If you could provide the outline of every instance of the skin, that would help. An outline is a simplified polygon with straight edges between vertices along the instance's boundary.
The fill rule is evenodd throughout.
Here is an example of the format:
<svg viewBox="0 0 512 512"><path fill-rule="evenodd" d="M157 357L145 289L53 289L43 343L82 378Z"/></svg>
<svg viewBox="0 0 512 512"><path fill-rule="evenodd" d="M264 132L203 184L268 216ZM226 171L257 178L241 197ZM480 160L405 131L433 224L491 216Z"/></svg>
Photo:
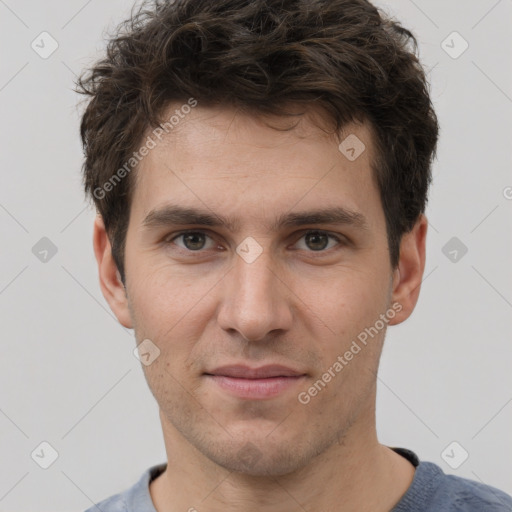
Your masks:
<svg viewBox="0 0 512 512"><path fill-rule="evenodd" d="M94 222L94 244L102 292L122 326L133 328L138 343L148 338L161 350L158 358L144 369L146 380L158 404L168 460L167 470L149 486L157 512L202 511L388 511L396 504L412 482L415 468L405 459L377 441L375 422L376 376L385 334L385 327L307 404L299 403L298 394L309 389L350 347L358 334L374 324L394 303L402 308L386 325L396 325L407 319L417 303L425 263L426 217L421 215L413 229L402 237L399 266L394 270L390 265L384 214L370 165L374 154L371 132L365 124L350 124L338 138L318 129L319 114L310 111L292 131L278 131L265 125L261 119L224 107L208 108L198 105L141 161L132 202L125 252L126 288L121 284L101 217ZM209 369L234 363L255 367L277 362L307 375L277 396L262 400L243 399L229 394L203 374ZM168 203L203 209L239 221L238 230L197 225L145 227L143 221L149 212ZM364 214L368 228L328 224L272 229L267 224L281 214L318 209L327 206L340 206ZM355 161L349 161L337 147L348 134L355 134L367 148ZM253 237L264 251L250 264L235 252L246 237ZM187 228L201 231L190 243L176 235ZM306 237L307 231L322 230L320 241ZM272 124L286 125L289 121L273 117ZM343 243L324 237L325 233L338 236Z"/></svg>

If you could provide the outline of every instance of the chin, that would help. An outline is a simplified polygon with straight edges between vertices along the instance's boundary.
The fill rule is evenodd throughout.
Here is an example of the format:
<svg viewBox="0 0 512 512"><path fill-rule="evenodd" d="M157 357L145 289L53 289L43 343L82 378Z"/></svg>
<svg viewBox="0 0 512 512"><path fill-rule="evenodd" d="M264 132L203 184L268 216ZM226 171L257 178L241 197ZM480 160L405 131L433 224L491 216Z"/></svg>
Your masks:
<svg viewBox="0 0 512 512"><path fill-rule="evenodd" d="M295 472L302 467L296 457L291 455L281 455L277 457L275 453L273 454L264 454L257 460L247 460L237 454L227 455L212 460L218 465L231 472L252 477L281 477Z"/></svg>
<svg viewBox="0 0 512 512"><path fill-rule="evenodd" d="M210 444L206 447L197 447L213 462L231 472L254 477L280 477L294 473L304 467L323 450L308 443L302 447L291 440L287 442L282 439L278 440L270 440L267 436L257 440L255 435L252 441L228 441L228 443L220 443Z"/></svg>

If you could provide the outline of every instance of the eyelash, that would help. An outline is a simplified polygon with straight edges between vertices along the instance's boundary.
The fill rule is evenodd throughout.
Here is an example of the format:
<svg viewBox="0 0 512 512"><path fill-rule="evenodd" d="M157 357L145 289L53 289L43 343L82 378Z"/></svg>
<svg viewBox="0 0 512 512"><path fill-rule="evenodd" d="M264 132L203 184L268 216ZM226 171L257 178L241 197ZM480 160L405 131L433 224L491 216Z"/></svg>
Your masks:
<svg viewBox="0 0 512 512"><path fill-rule="evenodd" d="M341 238L326 231L320 230L308 230L303 232L299 240L309 234L321 234L326 235L330 238L335 240L339 246L347 245L347 242L342 239ZM196 230L186 230L176 234L170 239L167 237L164 241L165 244L172 244L175 240L188 234L201 234L206 236L212 238L206 231ZM195 253L200 254L206 251L205 249L200 249L196 251L191 250L184 248L178 246L178 249L185 252L191 254ZM336 247L333 247L329 249L324 249L317 251L309 250L308 253L315 254L324 254L329 253L332 249L336 250Z"/></svg>

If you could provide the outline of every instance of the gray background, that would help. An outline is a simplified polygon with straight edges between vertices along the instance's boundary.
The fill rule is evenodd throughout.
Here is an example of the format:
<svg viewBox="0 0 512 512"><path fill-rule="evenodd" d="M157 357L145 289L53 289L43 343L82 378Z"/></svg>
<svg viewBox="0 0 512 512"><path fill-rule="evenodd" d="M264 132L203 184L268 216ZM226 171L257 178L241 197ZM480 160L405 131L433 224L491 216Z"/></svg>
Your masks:
<svg viewBox="0 0 512 512"><path fill-rule="evenodd" d="M72 91L74 77L104 48L103 38L130 10L131 2L118 0L22 1L0 0L0 175L0 223L3 241L0 252L0 297L2 340L0 363L0 511L78 511L133 484L147 467L166 460L157 407L144 379L140 363L132 354L135 344L132 333L119 325L100 293L91 239L94 213L83 200L80 171L82 153L78 135L79 99ZM428 211L430 224L425 277L417 309L406 323L389 329L381 365L377 409L380 442L414 449L422 459L438 463L445 471L497 486L512 495L512 418L511 269L512 199L511 151L512 135L512 0L450 1L401 0L381 3L418 36L422 60L430 75L433 98L442 128ZM60 45L53 54L44 60L30 46L46 30ZM447 54L440 44L455 30L470 44L457 59ZM39 253L37 243L45 236L57 247L56 255ZM47 441L59 454L48 470L40 467L52 453L40 442ZM452 36L446 40L452 54L460 52L462 41ZM461 462L464 449L470 456L456 469L449 467ZM455 236L457 245L444 247ZM463 256L460 243L468 248Z"/></svg>

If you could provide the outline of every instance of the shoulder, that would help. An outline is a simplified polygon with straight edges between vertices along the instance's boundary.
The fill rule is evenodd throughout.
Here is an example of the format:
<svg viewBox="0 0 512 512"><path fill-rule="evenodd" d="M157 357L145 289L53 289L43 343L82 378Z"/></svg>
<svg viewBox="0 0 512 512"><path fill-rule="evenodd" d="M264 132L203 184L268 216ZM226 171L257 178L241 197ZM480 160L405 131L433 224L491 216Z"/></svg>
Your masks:
<svg viewBox="0 0 512 512"><path fill-rule="evenodd" d="M149 483L165 470L166 462L149 468L145 471L137 482L131 487L119 493L109 497L97 503L84 512L156 512L150 496L149 487Z"/></svg>
<svg viewBox="0 0 512 512"><path fill-rule="evenodd" d="M443 474L437 493L444 501L451 504L451 510L465 512L473 512L485 510L487 512L512 512L512 497L497 488L472 480L452 475Z"/></svg>
<svg viewBox="0 0 512 512"><path fill-rule="evenodd" d="M84 512L98 512L99 509L103 512L127 512L128 510L125 498L126 491L112 496L97 503L90 508Z"/></svg>
<svg viewBox="0 0 512 512"><path fill-rule="evenodd" d="M430 482L431 493L427 510L442 512L446 511L455 512L512 512L512 497L498 489L486 484L458 476L445 474L441 468L434 463L422 461L416 470L425 474Z"/></svg>

